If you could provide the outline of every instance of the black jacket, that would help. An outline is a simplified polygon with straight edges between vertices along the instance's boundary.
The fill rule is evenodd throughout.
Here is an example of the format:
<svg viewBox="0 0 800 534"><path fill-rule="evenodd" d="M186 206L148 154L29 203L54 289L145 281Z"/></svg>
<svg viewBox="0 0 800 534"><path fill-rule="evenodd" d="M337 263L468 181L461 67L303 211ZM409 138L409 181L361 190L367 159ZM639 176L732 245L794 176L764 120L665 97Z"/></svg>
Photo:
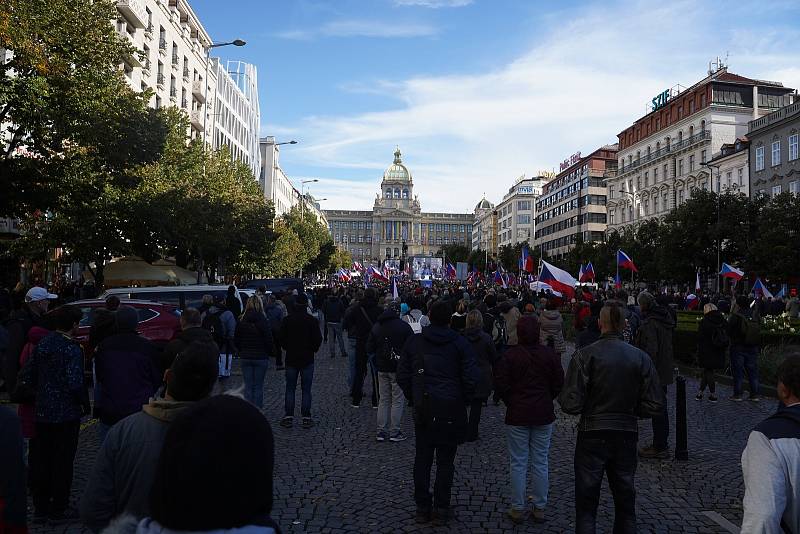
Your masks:
<svg viewBox="0 0 800 534"><path fill-rule="evenodd" d="M598 323L598 316L592 315L586 319L586 328L578 333L576 337L576 349L592 344L599 339L601 334Z"/></svg>
<svg viewBox="0 0 800 534"><path fill-rule="evenodd" d="M472 328L464 330L463 336L470 342L476 355L480 376L473 396L477 399L486 399L492 394L493 374L493 368L498 359L498 354L496 348L489 335L479 328Z"/></svg>
<svg viewBox="0 0 800 534"><path fill-rule="evenodd" d="M2 366L2 373L6 383L7 391L12 392L15 388L17 380L17 376L20 370L19 361L20 355L28 339L28 331L34 326L46 327L44 318L31 312L27 305L23 304L22 308L12 313L9 319L5 325L8 331L8 345L4 355L0 354L3 359Z"/></svg>
<svg viewBox="0 0 800 534"><path fill-rule="evenodd" d="M637 331L635 341L636 346L650 355L656 368L661 386L673 384L674 357L673 352L673 335L676 323L670 311L660 304L645 312L643 320Z"/></svg>
<svg viewBox="0 0 800 534"><path fill-rule="evenodd" d="M367 354L375 354L375 362L378 372L397 372L397 361L392 361L384 356L389 352L385 348L387 341L397 355L400 355L407 340L413 335L413 331L409 324L399 318L398 314L387 308L378 318L369 335L366 346Z"/></svg>
<svg viewBox="0 0 800 534"><path fill-rule="evenodd" d="M342 321L346 308L340 297L329 295L322 305L322 310L326 323L339 323Z"/></svg>
<svg viewBox="0 0 800 534"><path fill-rule="evenodd" d="M181 331L173 340L168 343L164 349L162 357L161 368L162 372L170 367L178 354L187 348L190 343L197 341L212 344L218 350L217 346L210 331L198 326L196 327L191 327Z"/></svg>
<svg viewBox="0 0 800 534"><path fill-rule="evenodd" d="M638 417L648 418L660 414L665 400L653 361L645 352L627 343L619 335L605 334L595 343L577 350L573 355L568 368L565 385L557 399L564 413L581 416L578 429L582 431L607 430L638 432Z"/></svg>
<svg viewBox="0 0 800 534"><path fill-rule="evenodd" d="M727 331L727 324L723 316L717 309L704 315L700 322L698 332L698 360L699 364L702 368L715 369L721 369L725 367L726 347L715 347L712 341L715 332L719 329L723 329Z"/></svg>
<svg viewBox="0 0 800 534"><path fill-rule="evenodd" d="M403 391L406 398L417 404L413 397L412 377L414 373L414 359L421 354L424 368L424 390L434 405L438 402L466 404L474 398L477 383L480 379L480 374L475 353L468 341L450 328L432 325L423 329L423 333L410 337L403 349L397 370L397 382Z"/></svg>
<svg viewBox="0 0 800 534"><path fill-rule="evenodd" d="M345 316L343 326L347 331L355 334L356 340L364 346L374 325L382 311L377 305L377 301L373 299L365 298L358 305L349 307Z"/></svg>
<svg viewBox="0 0 800 534"><path fill-rule="evenodd" d="M303 368L314 362L314 356L321 346L322 340L319 323L315 317L308 314L305 305L299 306L295 305L282 322L279 333L280 346L286 350L286 365L295 368Z"/></svg>
<svg viewBox="0 0 800 534"><path fill-rule="evenodd" d="M273 345L272 329L268 320L264 314L251 309L247 311L240 321L237 325L235 333L235 343L241 359L266 359L272 355Z"/></svg>

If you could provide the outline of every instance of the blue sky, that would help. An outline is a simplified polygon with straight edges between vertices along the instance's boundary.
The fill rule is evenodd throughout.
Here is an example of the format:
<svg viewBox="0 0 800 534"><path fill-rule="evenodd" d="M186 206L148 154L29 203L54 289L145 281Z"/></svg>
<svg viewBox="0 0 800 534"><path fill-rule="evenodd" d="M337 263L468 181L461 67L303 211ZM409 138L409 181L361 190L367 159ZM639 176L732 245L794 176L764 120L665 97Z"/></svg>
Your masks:
<svg viewBox="0 0 800 534"><path fill-rule="evenodd" d="M297 139L301 144L283 148L281 166L292 179L319 178L311 193L328 199L322 206L333 209L369 209L396 144L400 145L415 182L415 189L426 211L470 211L484 193L496 203L519 176L556 167L561 160L577 151L588 153L603 144L617 141L615 135L644 113L646 103L654 95L678 83L688 87L704 76L711 58L728 55L730 71L752 77L779 81L800 89L800 1L600 1L596 2L515 0L189 0L213 40L246 39L247 47L219 49L222 58L247 60L258 67L262 135L274 135L280 140Z"/></svg>

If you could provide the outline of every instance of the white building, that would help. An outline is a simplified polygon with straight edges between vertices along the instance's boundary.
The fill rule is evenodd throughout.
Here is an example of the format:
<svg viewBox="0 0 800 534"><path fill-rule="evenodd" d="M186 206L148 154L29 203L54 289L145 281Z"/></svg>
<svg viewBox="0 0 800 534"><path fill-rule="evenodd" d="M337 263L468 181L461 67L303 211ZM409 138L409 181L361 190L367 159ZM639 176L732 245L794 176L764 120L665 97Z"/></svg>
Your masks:
<svg viewBox="0 0 800 534"><path fill-rule="evenodd" d="M497 247L510 246L526 241L532 244L534 239L535 231L535 222L534 211L536 201L542 193L542 189L546 181L541 177L526 178L523 174L516 182L495 208L497 215Z"/></svg>
<svg viewBox="0 0 800 534"><path fill-rule="evenodd" d="M738 139L733 143L722 145L720 153L716 154L708 164L714 171L715 191L723 193L727 191L741 193L749 197L750 192L749 167L749 150L750 142L746 139Z"/></svg>
<svg viewBox="0 0 800 534"><path fill-rule="evenodd" d="M473 212L475 219L472 231L472 250L483 250L490 256L495 257L497 254L497 212L494 204L493 204L484 197L476 206Z"/></svg>
<svg viewBox="0 0 800 534"><path fill-rule="evenodd" d="M260 139L260 165L259 182L266 199L272 201L275 209L275 218L279 217L288 212L299 202L300 195L282 169L279 164L280 148L272 135Z"/></svg>
<svg viewBox="0 0 800 534"><path fill-rule="evenodd" d="M689 198L694 188L718 190L718 183L712 183L707 163L722 147L747 134L748 122L791 102L791 90L778 83L751 79L728 72L726 67L722 66L685 91L679 87L663 91L653 99L653 109L619 134L618 169L615 177L607 179L608 195L608 230L616 230L652 217L661 217Z"/></svg>

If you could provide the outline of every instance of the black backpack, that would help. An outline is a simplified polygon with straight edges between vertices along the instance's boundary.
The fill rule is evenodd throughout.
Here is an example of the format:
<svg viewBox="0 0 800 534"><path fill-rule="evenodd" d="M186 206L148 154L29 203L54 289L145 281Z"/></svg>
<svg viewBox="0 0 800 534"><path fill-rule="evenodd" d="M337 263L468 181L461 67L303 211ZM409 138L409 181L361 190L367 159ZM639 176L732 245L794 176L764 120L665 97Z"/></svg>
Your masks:
<svg viewBox="0 0 800 534"><path fill-rule="evenodd" d="M391 341L388 337L384 337L381 348L376 355L376 363L378 368L396 368L398 362L400 358L400 353L396 351Z"/></svg>
<svg viewBox="0 0 800 534"><path fill-rule="evenodd" d="M207 312L202 321L201 327L209 331L210 331L214 340L220 348L224 347L226 342L224 331L221 319L221 314L225 311L218 311L214 313Z"/></svg>
<svg viewBox="0 0 800 534"><path fill-rule="evenodd" d="M743 314L739 314L741 321L740 330L743 337L744 346L758 346L761 340L760 321L746 316Z"/></svg>
<svg viewBox="0 0 800 534"><path fill-rule="evenodd" d="M723 349L727 348L730 344L730 338L728 334L726 325L724 324L716 328L715 328L711 335L711 342L712 346L719 349Z"/></svg>

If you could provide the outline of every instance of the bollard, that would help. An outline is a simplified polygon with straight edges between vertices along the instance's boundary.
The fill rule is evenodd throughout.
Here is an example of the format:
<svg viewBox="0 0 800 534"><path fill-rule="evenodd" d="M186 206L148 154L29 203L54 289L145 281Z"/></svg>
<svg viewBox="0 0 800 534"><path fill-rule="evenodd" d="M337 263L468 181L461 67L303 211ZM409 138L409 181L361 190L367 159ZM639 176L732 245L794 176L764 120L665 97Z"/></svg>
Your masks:
<svg viewBox="0 0 800 534"><path fill-rule="evenodd" d="M686 400L686 379L680 374L676 379L676 407L675 412L676 416L675 427L676 444L675 449L675 459L681 461L688 461L688 438L687 423Z"/></svg>

